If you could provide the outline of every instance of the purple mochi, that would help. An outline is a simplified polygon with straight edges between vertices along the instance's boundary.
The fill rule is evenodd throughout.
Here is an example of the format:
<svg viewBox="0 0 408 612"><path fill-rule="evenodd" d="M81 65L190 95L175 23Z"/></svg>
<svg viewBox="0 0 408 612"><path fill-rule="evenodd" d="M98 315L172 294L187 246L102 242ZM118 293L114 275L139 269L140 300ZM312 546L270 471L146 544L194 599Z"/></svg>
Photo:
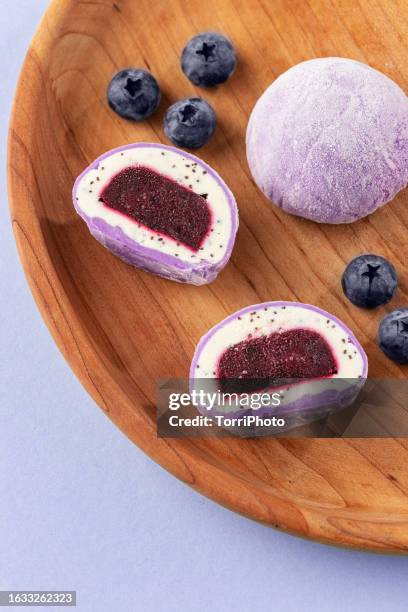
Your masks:
<svg viewBox="0 0 408 612"><path fill-rule="evenodd" d="M213 393L217 390L249 394L280 391L281 399L280 406L263 406L256 410L234 406L215 405L210 413L205 405L197 406L202 414L232 418L253 414L263 417L278 416L291 417L291 426L297 426L328 415L352 404L366 381L368 369L368 361L364 350L350 329L339 319L316 306L295 302L278 301L261 303L247 307L234 313L213 327L198 343L190 369L190 389L202 390ZM257 384L251 387L252 380Z"/></svg>
<svg viewBox="0 0 408 612"><path fill-rule="evenodd" d="M117 148L98 157L76 180L73 190L73 200L76 211L85 221L91 234L104 246L127 263L170 280L200 285L213 281L229 260L233 247L238 226L238 211L234 195L217 173L199 158L174 147L150 143L136 143Z"/></svg>
<svg viewBox="0 0 408 612"><path fill-rule="evenodd" d="M404 92L387 76L363 63L349 59L337 58L322 58L303 62L291 68L276 79L257 101L249 121L246 140L248 161L254 180L266 196L286 212L322 223L349 223L364 217L391 200L408 182L408 99Z"/></svg>

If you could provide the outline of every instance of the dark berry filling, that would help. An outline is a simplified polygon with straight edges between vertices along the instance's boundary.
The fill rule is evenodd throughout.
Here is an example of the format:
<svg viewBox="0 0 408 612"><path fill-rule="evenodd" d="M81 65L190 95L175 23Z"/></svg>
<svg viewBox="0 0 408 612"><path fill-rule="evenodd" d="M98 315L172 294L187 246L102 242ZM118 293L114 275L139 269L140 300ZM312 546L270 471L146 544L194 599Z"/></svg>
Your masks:
<svg viewBox="0 0 408 612"><path fill-rule="evenodd" d="M209 230L211 219L211 213L205 198L151 169L141 166L131 166L120 171L101 192L100 199L106 206L124 214L150 229L173 239L196 251L199 249Z"/></svg>
<svg viewBox="0 0 408 612"><path fill-rule="evenodd" d="M269 335L244 340L230 347L224 351L219 360L217 378L220 379L222 388L239 392L254 390L290 382L296 382L296 379L309 379L329 377L337 373L337 364L329 344L317 331L301 328L278 332Z"/></svg>

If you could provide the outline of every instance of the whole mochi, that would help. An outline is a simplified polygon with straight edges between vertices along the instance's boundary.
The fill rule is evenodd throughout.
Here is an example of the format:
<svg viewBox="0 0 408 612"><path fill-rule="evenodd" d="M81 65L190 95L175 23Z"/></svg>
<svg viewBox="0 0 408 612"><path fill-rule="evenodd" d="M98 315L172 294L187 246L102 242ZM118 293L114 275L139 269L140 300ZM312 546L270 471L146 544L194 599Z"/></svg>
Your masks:
<svg viewBox="0 0 408 612"><path fill-rule="evenodd" d="M322 58L303 62L293 67L276 79L258 100L250 117L247 132L247 157L254 180L267 197L284 210L295 215L323 223L348 223L363 218L393 198L408 183L408 99L404 92L390 79L380 72L358 61L340 58Z"/></svg>

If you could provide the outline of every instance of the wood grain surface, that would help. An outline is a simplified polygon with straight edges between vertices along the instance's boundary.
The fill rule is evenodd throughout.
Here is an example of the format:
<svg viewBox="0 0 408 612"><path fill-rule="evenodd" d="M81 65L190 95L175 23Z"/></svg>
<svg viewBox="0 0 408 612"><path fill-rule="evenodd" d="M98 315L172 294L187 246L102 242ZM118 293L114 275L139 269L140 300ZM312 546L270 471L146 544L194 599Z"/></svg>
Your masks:
<svg viewBox="0 0 408 612"><path fill-rule="evenodd" d="M386 73L408 92L408 3L404 0L205 0L53 0L29 49L19 83L10 127L8 171L12 221L20 254L33 294L52 335L77 376L105 413L142 449L181 480L224 505L258 521L322 541L379 551L406 551L408 547L408 441L403 439L327 440L320 439L254 440L219 439L165 440L156 438L155 409L157 379L165 376L186 378L196 342L209 328L238 308L266 300L299 300L321 306L346 321L368 352L371 376L406 377L407 371L386 359L374 343L379 319L389 310L408 303L408 192L401 193L393 202L369 218L347 226L321 226L288 215L268 204L251 180L245 157L245 130L251 108L268 84L293 64L314 57L335 55L359 59ZM184 286L149 275L124 264L91 238L83 221L75 214L71 201L72 182L90 161L109 148L137 141L166 142L162 128L162 113L171 102L189 95L204 95L216 109L219 123L214 139L198 153L221 174L238 198L241 224L231 262L212 285L202 287ZM239 68L225 86L203 92L186 80L179 67L180 50L192 34L212 28L230 35L239 53ZM339 280L345 264L358 253L372 251L388 257L398 268L401 286L391 305L369 313L351 306L342 295ZM106 85L115 71L129 65L149 68L158 79L164 95L159 109L151 119L139 124L123 121L108 108L105 97Z"/></svg>

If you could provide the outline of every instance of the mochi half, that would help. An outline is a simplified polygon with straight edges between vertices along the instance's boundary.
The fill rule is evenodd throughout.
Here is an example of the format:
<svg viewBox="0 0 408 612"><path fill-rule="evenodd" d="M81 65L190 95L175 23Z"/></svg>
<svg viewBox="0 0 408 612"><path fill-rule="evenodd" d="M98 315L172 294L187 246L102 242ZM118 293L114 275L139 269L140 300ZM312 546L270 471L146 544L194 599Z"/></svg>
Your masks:
<svg viewBox="0 0 408 612"><path fill-rule="evenodd" d="M73 201L76 210L86 223L91 234L104 246L129 264L171 280L199 285L211 282L228 262L232 251L238 226L238 211L234 196L219 175L207 164L197 157L174 147L150 143L138 143L124 146L107 152L94 161L76 180L73 190Z"/></svg>
<svg viewBox="0 0 408 612"><path fill-rule="evenodd" d="M368 369L367 357L362 347L350 329L336 317L313 305L284 301L278 302L267 302L247 307L231 315L212 328L198 343L190 368L190 388L209 393L218 392L250 395L262 393L280 393L280 405L264 405L254 410L243 408L239 401L234 401L230 404L215 404L208 413L206 405L197 406L202 414L235 417L251 414L267 417L274 415L290 417L291 427L309 422L352 404L366 381Z"/></svg>

